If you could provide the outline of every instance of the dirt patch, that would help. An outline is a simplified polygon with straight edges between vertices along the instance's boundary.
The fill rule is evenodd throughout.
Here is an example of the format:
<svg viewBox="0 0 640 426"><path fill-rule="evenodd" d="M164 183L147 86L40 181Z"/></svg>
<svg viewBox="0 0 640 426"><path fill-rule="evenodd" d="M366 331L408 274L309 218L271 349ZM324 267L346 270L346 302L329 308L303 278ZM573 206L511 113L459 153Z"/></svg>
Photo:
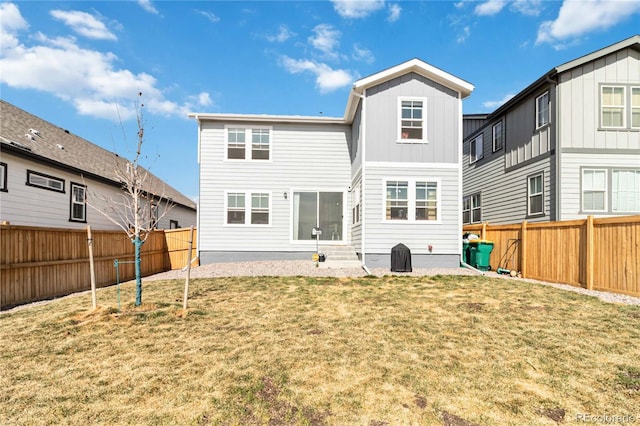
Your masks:
<svg viewBox="0 0 640 426"><path fill-rule="evenodd" d="M318 329L312 329L307 332L308 335L318 335L323 334L323 331Z"/></svg>
<svg viewBox="0 0 640 426"><path fill-rule="evenodd" d="M469 312L473 312L471 313L477 312L481 312L483 311L486 304L487 303L476 303L470 302L466 303L462 303L457 306Z"/></svg>
<svg viewBox="0 0 640 426"><path fill-rule="evenodd" d="M371 426L388 426L389 424L389 423L385 421L375 420L371 420L368 425Z"/></svg>
<svg viewBox="0 0 640 426"><path fill-rule="evenodd" d="M442 412L443 424L445 426L479 426L479 425L466 420L453 414L444 411Z"/></svg>
<svg viewBox="0 0 640 426"><path fill-rule="evenodd" d="M549 418L557 423L560 423L564 421L565 415L566 413L564 409L560 408L546 408L538 410L538 414L542 415Z"/></svg>
<svg viewBox="0 0 640 426"><path fill-rule="evenodd" d="M427 405L427 401L426 400L423 396L419 395L415 395L415 405L421 409L425 409Z"/></svg>

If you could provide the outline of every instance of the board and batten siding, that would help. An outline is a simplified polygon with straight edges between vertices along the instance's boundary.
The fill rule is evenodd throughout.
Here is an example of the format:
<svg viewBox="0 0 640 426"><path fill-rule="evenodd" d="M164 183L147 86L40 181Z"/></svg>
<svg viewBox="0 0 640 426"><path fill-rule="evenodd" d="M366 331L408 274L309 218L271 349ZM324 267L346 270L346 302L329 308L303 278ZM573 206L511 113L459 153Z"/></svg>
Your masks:
<svg viewBox="0 0 640 426"><path fill-rule="evenodd" d="M200 197L199 252L282 252L315 251L315 241L292 242L292 215L293 191L327 191L344 193L344 235L348 237L350 221L346 220L350 211L350 199L347 189L351 183L350 162L348 147L350 129L349 125L271 123L266 126L272 128L270 161L233 160L226 160L224 123L205 120L201 121L200 147ZM265 192L270 194L270 225L253 226L249 225L226 225L225 220L225 191ZM229 127L265 127L265 123L234 123Z"/></svg>
<svg viewBox="0 0 640 426"><path fill-rule="evenodd" d="M445 163L458 164L459 122L462 118L458 93L435 82L415 73L408 73L366 90L366 161ZM426 102L423 112L426 129L426 143L398 143L399 135L398 123L399 111L398 99L403 97L425 98Z"/></svg>
<svg viewBox="0 0 640 426"><path fill-rule="evenodd" d="M0 220L7 221L13 225L45 227L51 228L83 229L90 224L94 230L120 230L121 228L112 222L99 211L106 211L107 205L100 197L107 198L120 202L124 193L121 190L113 186L87 178L71 172L3 152L1 161L7 164L7 192L0 192ZM70 221L71 183L86 185L86 195L95 208L86 206L86 222ZM64 193L27 185L27 170L47 175L64 181ZM158 224L158 228L169 228L169 219L178 220L181 227L195 225L196 219L196 211L179 206L175 206Z"/></svg>
<svg viewBox="0 0 640 426"><path fill-rule="evenodd" d="M572 69L560 75L558 89L558 105L562 119L559 130L561 148L614 149L625 149L640 150L640 134L639 130L629 131L617 129L602 129L600 122L600 86L610 84L614 85L618 84L626 86L627 104L628 113L630 100L629 91L629 86L640 86L640 52L627 48ZM627 124L630 116L626 118Z"/></svg>
<svg viewBox="0 0 640 426"><path fill-rule="evenodd" d="M427 164L407 163L407 167L401 168L397 167L365 164L367 170L366 177L367 196L364 220L366 228L366 253L389 255L392 247L399 243L405 244L411 250L412 255L429 254L428 246L433 245L433 255L443 254L456 255L460 254L459 215L458 209L460 196L458 183L459 169L458 164L450 167L431 167ZM386 197L384 181L402 179L422 181L438 180L440 203L438 207L439 221L435 222L425 221L386 221L384 216L385 212Z"/></svg>

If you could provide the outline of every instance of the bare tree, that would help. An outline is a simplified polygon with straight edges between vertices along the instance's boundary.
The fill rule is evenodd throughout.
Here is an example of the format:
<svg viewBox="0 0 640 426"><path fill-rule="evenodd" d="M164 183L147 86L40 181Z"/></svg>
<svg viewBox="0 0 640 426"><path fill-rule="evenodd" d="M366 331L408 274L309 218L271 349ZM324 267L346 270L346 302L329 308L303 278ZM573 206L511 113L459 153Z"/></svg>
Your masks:
<svg viewBox="0 0 640 426"><path fill-rule="evenodd" d="M142 110L144 106L140 101L142 93L138 93L138 97L135 104L138 131L137 136L137 148L133 160L128 160L118 157L114 170L114 179L122 183L122 194L118 197L88 193L86 204L100 213L123 230L131 240L135 247L136 302L136 306L140 306L142 302L141 261L140 253L142 245L157 226L158 222L166 215L173 206L171 200L165 196L164 184L161 188L153 188L149 183L150 173L139 164L142 158L142 146L144 142L144 123Z"/></svg>

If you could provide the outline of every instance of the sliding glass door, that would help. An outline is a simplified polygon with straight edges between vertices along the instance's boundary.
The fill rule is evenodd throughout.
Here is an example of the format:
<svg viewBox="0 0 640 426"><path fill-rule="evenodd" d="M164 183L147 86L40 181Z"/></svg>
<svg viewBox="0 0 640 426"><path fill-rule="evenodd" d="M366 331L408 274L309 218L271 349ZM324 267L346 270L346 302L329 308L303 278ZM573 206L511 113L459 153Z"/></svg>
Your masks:
<svg viewBox="0 0 640 426"><path fill-rule="evenodd" d="M293 205L293 236L294 240L314 240L317 238L311 233L314 227L319 228L322 232L318 240L326 240L341 241L343 237L343 192L294 192Z"/></svg>

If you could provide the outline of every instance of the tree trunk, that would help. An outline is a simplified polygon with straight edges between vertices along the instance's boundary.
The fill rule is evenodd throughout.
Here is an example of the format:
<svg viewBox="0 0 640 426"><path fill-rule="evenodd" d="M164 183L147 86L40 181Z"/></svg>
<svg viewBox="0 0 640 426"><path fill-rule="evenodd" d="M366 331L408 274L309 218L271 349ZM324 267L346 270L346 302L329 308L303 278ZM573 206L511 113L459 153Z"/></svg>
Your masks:
<svg viewBox="0 0 640 426"><path fill-rule="evenodd" d="M141 270L141 254L140 256L142 241L139 235L136 235L134 240L135 250L135 264L136 286L136 300L135 305L139 307L142 303L142 293Z"/></svg>

